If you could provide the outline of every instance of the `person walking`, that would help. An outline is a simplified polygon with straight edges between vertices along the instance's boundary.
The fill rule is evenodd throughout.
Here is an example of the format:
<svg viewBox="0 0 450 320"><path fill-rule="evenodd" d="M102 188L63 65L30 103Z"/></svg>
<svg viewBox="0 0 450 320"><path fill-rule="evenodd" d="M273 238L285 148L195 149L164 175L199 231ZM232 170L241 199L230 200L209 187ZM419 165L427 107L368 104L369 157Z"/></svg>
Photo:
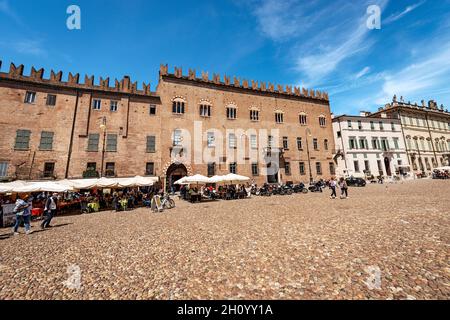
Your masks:
<svg viewBox="0 0 450 320"><path fill-rule="evenodd" d="M31 212L29 208L30 206L29 202L29 197L30 196L26 195L21 198L19 197L16 202L15 205L14 212L16 215L16 220L13 231L14 235L19 235L18 230L18 229L22 222L24 223L25 229L27 235L32 233L30 221L31 221Z"/></svg>
<svg viewBox="0 0 450 320"><path fill-rule="evenodd" d="M330 198L333 199L335 199L337 196L336 192L336 188L337 184L336 181L334 177L332 177L329 183L329 186L332 191Z"/></svg>
<svg viewBox="0 0 450 320"><path fill-rule="evenodd" d="M344 178L340 178L339 186L341 190L341 199L347 199L348 197L348 186Z"/></svg>
<svg viewBox="0 0 450 320"><path fill-rule="evenodd" d="M45 204L44 213L44 219L42 223L41 224L41 229L49 228L53 227L50 224L51 221L56 214L57 212L57 204L58 200L57 197L57 193L54 193L52 196L48 197Z"/></svg>

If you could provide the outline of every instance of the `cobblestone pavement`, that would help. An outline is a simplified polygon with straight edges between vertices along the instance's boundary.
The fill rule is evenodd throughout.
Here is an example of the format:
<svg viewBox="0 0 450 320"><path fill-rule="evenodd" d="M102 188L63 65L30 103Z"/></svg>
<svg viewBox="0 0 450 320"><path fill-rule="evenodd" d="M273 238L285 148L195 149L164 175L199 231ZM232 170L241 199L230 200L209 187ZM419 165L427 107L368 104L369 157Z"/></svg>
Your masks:
<svg viewBox="0 0 450 320"><path fill-rule="evenodd" d="M144 209L123 213L110 212L88 215L55 218L54 228L42 233L35 222L33 235L9 236L10 229L0 229L0 299L267 299L450 299L450 220L450 181L423 180L403 184L371 185L364 189L350 189L350 200L330 200L327 193L286 196L277 196L229 202L225 201L192 205L178 200L177 209L157 215Z"/></svg>

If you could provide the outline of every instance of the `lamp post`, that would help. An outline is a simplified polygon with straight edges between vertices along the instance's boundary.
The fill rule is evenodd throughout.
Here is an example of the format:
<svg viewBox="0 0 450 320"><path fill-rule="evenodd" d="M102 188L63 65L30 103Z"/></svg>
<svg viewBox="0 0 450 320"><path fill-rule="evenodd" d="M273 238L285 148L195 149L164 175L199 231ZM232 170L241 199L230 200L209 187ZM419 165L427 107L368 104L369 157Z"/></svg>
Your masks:
<svg viewBox="0 0 450 320"><path fill-rule="evenodd" d="M308 163L309 169L310 181L310 185L313 181L313 177L312 174L311 163L309 147L309 142L308 137L311 137L311 131L308 127L305 132L306 134L306 143L307 149Z"/></svg>
<svg viewBox="0 0 450 320"><path fill-rule="evenodd" d="M100 128L103 132L103 144L102 151L101 168L100 177L103 177L104 167L104 163L106 148L106 130L107 132L106 121L107 123L106 117L103 117L102 119L102 123L100 126Z"/></svg>

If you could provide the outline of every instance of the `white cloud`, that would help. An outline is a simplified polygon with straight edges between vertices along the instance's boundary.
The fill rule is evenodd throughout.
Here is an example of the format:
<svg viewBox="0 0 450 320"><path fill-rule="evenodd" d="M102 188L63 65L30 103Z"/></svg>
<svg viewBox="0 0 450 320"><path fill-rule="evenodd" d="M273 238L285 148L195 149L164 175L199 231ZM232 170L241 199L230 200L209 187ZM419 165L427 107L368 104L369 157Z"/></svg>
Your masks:
<svg viewBox="0 0 450 320"><path fill-rule="evenodd" d="M42 42L38 40L23 39L21 40L5 42L0 42L0 47L11 49L20 54L31 55L41 57L47 57L48 53L43 47Z"/></svg>
<svg viewBox="0 0 450 320"><path fill-rule="evenodd" d="M404 96L405 100L412 99L420 100L424 93L428 95L435 93L436 94L444 92L442 88L447 86L450 75L450 44L446 47L444 47L432 55L421 59L416 63L411 64L397 72L391 72L385 77L381 95L376 99L376 104L385 103L391 99L394 94L398 96Z"/></svg>
<svg viewBox="0 0 450 320"><path fill-rule="evenodd" d="M368 74L370 71L371 70L370 67L365 66L367 67L364 68L354 76L356 77L354 78L359 79L364 76Z"/></svg>
<svg viewBox="0 0 450 320"><path fill-rule="evenodd" d="M405 10L400 13L394 14L388 17L384 22L384 24L389 24L394 22L400 19L409 13L413 11L424 4L427 1L425 0L424 0L420 2L406 7Z"/></svg>

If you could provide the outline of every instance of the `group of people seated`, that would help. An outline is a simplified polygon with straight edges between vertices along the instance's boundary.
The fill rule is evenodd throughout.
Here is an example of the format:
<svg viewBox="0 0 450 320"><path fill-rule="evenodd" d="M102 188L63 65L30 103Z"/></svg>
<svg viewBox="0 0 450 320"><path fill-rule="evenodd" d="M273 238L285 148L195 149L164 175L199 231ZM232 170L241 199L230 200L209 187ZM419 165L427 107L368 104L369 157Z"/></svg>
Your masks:
<svg viewBox="0 0 450 320"><path fill-rule="evenodd" d="M450 172L446 170L444 171L439 170L435 170L432 175L432 178L435 179L450 179Z"/></svg>
<svg viewBox="0 0 450 320"><path fill-rule="evenodd" d="M243 199L251 196L251 192L252 188L249 184L245 185L235 185L219 186L216 188L211 185L198 187L193 185L189 186L185 185L181 187L180 192L180 197L185 200L192 202L200 202L203 200L219 200L217 199L228 200Z"/></svg>

